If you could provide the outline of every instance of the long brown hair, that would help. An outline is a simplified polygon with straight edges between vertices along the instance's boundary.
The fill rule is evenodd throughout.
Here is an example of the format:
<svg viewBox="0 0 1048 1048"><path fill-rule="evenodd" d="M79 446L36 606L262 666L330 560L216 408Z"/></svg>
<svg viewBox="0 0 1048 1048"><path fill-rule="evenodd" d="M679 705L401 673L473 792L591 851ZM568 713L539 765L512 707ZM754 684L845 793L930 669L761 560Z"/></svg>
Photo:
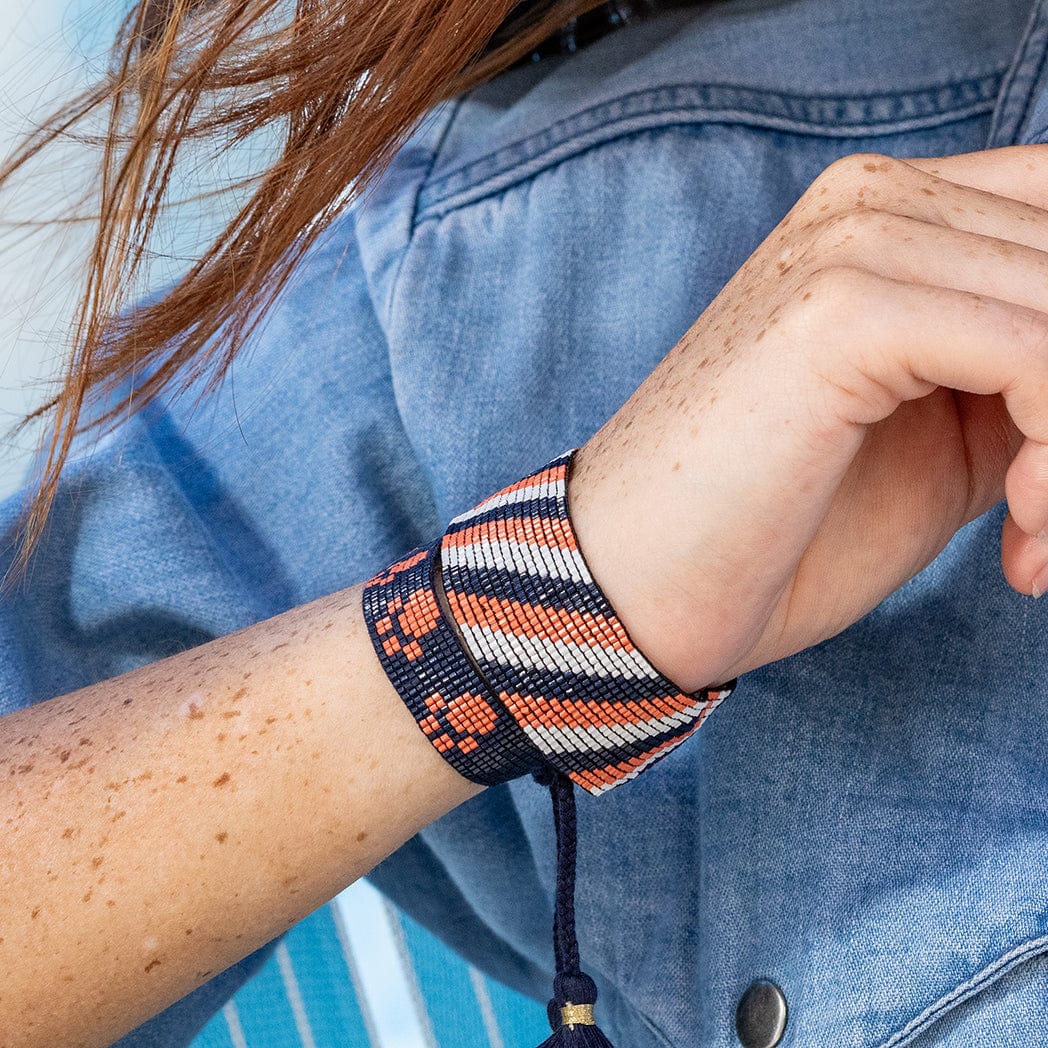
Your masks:
<svg viewBox="0 0 1048 1048"><path fill-rule="evenodd" d="M106 78L33 132L0 171L0 185L48 145L105 116L98 177L96 229L74 328L72 349L59 392L22 420L53 416L41 453L38 485L26 505L21 542L12 575L20 578L41 536L74 435L96 426L103 432L165 391L181 393L206 374L205 393L215 388L245 340L274 302L298 261L345 203L372 183L418 120L437 103L488 79L523 56L567 21L601 5L599 0L297 0L291 10L286 0L139 0L119 28ZM158 299L134 305L129 292L142 269L182 146L202 139L235 144L267 126L283 123L284 137L278 160L257 174L244 204L200 258ZM136 376L130 400L96 412L84 412L90 394L111 393Z"/></svg>

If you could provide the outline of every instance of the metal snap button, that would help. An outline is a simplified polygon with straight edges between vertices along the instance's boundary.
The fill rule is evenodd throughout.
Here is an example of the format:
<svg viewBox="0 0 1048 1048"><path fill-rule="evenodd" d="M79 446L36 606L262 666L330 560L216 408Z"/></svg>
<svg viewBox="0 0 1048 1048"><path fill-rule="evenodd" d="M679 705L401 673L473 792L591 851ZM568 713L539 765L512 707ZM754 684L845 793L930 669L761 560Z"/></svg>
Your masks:
<svg viewBox="0 0 1048 1048"><path fill-rule="evenodd" d="M738 1038L744 1048L775 1048L779 1043L785 1030L787 1021L787 1003L782 991L771 981L761 980L750 985L739 1001L736 1012L736 1030Z"/></svg>

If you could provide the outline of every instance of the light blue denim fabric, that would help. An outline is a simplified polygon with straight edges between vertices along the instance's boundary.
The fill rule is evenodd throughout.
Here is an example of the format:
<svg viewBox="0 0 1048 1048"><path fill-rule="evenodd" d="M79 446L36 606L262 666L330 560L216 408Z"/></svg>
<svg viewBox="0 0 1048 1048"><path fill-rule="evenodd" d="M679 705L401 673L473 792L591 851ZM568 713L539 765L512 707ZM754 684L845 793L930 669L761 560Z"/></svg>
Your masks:
<svg viewBox="0 0 1048 1048"><path fill-rule="evenodd" d="M192 394L133 421L70 469L27 593L3 605L0 710L8 710L134 667L369 577L408 549L433 539L453 516L589 436L618 409L822 169L847 152L934 156L1048 138L1048 0L735 0L664 14L613 34L574 56L515 70L431 115L378 187L327 234L222 390L194 409ZM941 1048L1045 1045L1048 1033L1048 607L1008 588L998 565L1003 505L963 529L931 566L839 637L744 677L734 695L688 744L634 782L601 798L580 797L578 916L583 962L599 982L601 1023L618 1048L732 1048L739 995L758 977L775 980L790 1003L784 1047ZM374 883L481 967L539 999L548 995L554 858L548 797L530 780L490 790L426 830L373 872ZM235 971L121 1042L124 1048L182 1044L244 973Z"/></svg>

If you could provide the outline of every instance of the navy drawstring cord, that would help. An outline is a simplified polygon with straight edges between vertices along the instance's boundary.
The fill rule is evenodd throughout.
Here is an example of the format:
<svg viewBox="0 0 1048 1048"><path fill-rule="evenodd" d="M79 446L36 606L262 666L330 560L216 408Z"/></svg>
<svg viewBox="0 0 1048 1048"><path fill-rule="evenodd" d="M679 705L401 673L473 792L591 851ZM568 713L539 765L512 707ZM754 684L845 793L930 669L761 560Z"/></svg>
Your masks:
<svg viewBox="0 0 1048 1048"><path fill-rule="evenodd" d="M567 776L549 767L534 774L537 783L548 786L551 794L556 835L557 865L554 922L554 952L556 968L553 999L548 1002L547 1012L553 1034L538 1048L614 1048L595 1022L593 1008L597 998L596 985L590 976L581 970L578 944L575 927L575 883L577 842L576 809L573 783Z"/></svg>

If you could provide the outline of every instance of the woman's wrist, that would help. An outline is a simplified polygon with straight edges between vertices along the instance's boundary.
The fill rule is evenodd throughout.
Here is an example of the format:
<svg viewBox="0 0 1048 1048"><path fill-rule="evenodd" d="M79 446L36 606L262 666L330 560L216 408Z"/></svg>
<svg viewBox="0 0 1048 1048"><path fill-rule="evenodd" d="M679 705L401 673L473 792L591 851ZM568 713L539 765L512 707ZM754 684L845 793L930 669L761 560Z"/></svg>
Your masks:
<svg viewBox="0 0 1048 1048"><path fill-rule="evenodd" d="M568 489L571 519L577 540L596 583L600 586L634 644L659 672L687 693L736 677L721 666L702 666L702 656L694 639L697 608L690 594L682 594L673 583L668 567L672 552L672 540L654 509L643 515L629 512L633 503L621 493L606 491L606 475L595 465L589 443L576 452ZM696 605L705 598L697 595Z"/></svg>

